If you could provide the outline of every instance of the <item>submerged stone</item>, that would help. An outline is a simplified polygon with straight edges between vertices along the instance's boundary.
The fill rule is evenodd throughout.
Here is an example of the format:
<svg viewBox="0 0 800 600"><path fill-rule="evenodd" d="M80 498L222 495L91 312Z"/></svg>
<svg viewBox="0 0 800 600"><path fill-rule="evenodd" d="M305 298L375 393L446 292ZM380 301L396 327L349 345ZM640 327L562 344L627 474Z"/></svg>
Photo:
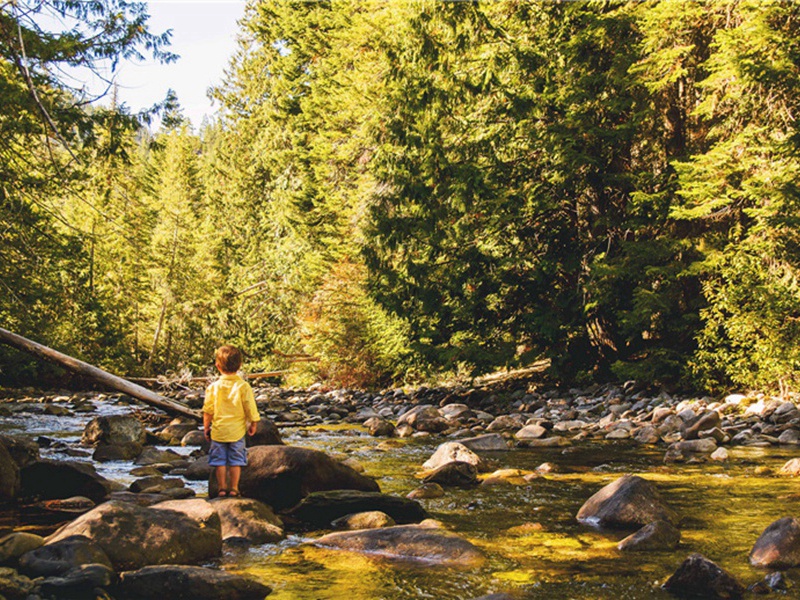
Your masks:
<svg viewBox="0 0 800 600"><path fill-rule="evenodd" d="M479 566L485 562L485 557L479 549L468 541L455 534L442 529L418 525L403 525L399 526L348 532L339 532L326 535L313 542L316 546L334 548L397 559L416 560L451 566Z"/></svg>

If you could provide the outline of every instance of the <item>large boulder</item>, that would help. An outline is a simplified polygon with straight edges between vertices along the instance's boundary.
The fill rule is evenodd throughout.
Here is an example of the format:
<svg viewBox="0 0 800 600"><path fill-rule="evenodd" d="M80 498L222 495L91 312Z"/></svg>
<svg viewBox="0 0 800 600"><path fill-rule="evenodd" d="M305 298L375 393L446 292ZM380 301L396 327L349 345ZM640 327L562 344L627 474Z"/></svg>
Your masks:
<svg viewBox="0 0 800 600"><path fill-rule="evenodd" d="M468 541L448 531L423 525L400 525L392 527L332 533L317 539L313 543L318 546L332 548L397 559L410 560L418 560L445 565L474 567L484 563L485 557L479 549Z"/></svg>
<svg viewBox="0 0 800 600"><path fill-rule="evenodd" d="M219 570L200 567L169 565L163 566L149 566L136 571L122 573L119 584L114 588L114 597L123 600L160 600L167 597L173 600L262 600L271 593L271 588L254 579Z"/></svg>
<svg viewBox="0 0 800 600"><path fill-rule="evenodd" d="M84 536L78 535L73 535L39 547L22 555L19 560L19 570L23 573L32 577L61 575L77 567L87 564L100 564L111 567L109 558L102 548Z"/></svg>
<svg viewBox="0 0 800 600"><path fill-rule="evenodd" d="M380 491L376 481L335 460L323 452L292 446L270 445L253 447L248 450L248 466L242 469L240 489L243 496L259 500L280 511L293 507L311 492L347 489L372 492ZM209 495L213 497L217 495L218 487L216 479L212 474L209 478Z"/></svg>
<svg viewBox="0 0 800 600"><path fill-rule="evenodd" d="M310 494L288 513L287 516L319 528L328 527L335 520L349 514L373 511L380 511L390 516L396 523L403 524L418 523L428 517L426 512L417 501L401 497L384 494L377 492L365 492L349 490L336 490L332 491L317 492Z"/></svg>
<svg viewBox="0 0 800 600"><path fill-rule="evenodd" d="M140 420L133 416L127 415L114 415L98 417L90 421L85 428L81 442L87 445L96 445L100 443L108 445L127 444L133 442L143 445L146 441L147 437L146 429Z"/></svg>
<svg viewBox="0 0 800 600"><path fill-rule="evenodd" d="M425 470L434 470L452 462L464 462L475 466L477 470L484 470L484 462L477 454L459 442L451 442L442 443L430 458L422 465Z"/></svg>
<svg viewBox="0 0 800 600"><path fill-rule="evenodd" d="M87 497L95 502L102 502L112 491L116 491L120 486L99 475L91 465L85 463L47 460L42 460L27 466L21 470L21 490L20 495L25 498L38 498L42 500L71 498L77 496Z"/></svg>
<svg viewBox="0 0 800 600"><path fill-rule="evenodd" d="M219 498L212 501L211 504L219 516L223 541L247 542L254 545L276 542L285 538L282 520L274 513L270 507L256 500L241 498Z"/></svg>
<svg viewBox="0 0 800 600"><path fill-rule="evenodd" d="M18 466L4 445L0 444L0 503L13 501L19 495L21 486L20 471Z"/></svg>
<svg viewBox="0 0 800 600"><path fill-rule="evenodd" d="M678 515L662 501L656 489L649 481L634 475L626 475L604 487L585 502L577 514L578 521L593 526L619 528L642 527L654 521L663 520L675 525L678 521Z"/></svg>
<svg viewBox="0 0 800 600"><path fill-rule="evenodd" d="M693 554L687 558L673 575L664 583L663 588L670 593L680 597L728 600L735 600L741 598L745 590L730 574L711 561L699 554Z"/></svg>
<svg viewBox="0 0 800 600"><path fill-rule="evenodd" d="M800 521L793 517L785 517L774 522L765 529L754 544L749 556L750 563L754 566L775 569L788 569L800 565Z"/></svg>
<svg viewBox="0 0 800 600"><path fill-rule="evenodd" d="M64 526L47 539L48 544L76 535L84 535L104 550L117 570L137 569L147 565L162 564L193 564L219 556L221 552L222 541L219 520L211 521L211 527L175 510L146 507L118 501L111 501L99 506Z"/></svg>
<svg viewBox="0 0 800 600"><path fill-rule="evenodd" d="M247 447L252 447L264 445L283 445L284 443L281 438L279 430L273 421L263 416L260 421L257 422L255 435L251 436L246 436L246 443Z"/></svg>

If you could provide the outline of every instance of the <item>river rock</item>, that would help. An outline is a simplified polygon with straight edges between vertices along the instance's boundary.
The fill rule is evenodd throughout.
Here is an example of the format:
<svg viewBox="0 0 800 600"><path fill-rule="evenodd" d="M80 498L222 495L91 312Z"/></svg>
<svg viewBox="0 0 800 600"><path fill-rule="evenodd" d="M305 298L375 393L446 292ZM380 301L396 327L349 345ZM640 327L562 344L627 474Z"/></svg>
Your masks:
<svg viewBox="0 0 800 600"><path fill-rule="evenodd" d="M246 436L246 443L247 447L252 447L266 445L283 445L284 443L280 435L279 429L271 419L262 416L256 425L256 431L253 436Z"/></svg>
<svg viewBox="0 0 800 600"><path fill-rule="evenodd" d="M118 492L114 492L109 495L108 500L112 500L135 504L139 506L146 507L174 499L165 494L159 493L135 493L128 491L120 491Z"/></svg>
<svg viewBox="0 0 800 600"><path fill-rule="evenodd" d="M241 498L217 498L210 503L217 512L221 523L221 530L223 541L243 541L255 545L277 542L285 538L282 520L276 515L270 507L256 500Z"/></svg>
<svg viewBox="0 0 800 600"><path fill-rule="evenodd" d="M240 489L244 496L262 501L277 511L282 511L298 504L300 500L312 492L347 489L371 492L379 492L379 486L374 479L362 474L319 451L292 446L271 445L253 447L248 452L248 467L242 470ZM216 479L212 474L209 478L209 496L216 496L218 489Z"/></svg>
<svg viewBox="0 0 800 600"><path fill-rule="evenodd" d="M197 498L164 501L153 506L154 509L162 511L169 511L181 514L187 517L196 523L199 527L213 529L221 531L221 519L219 513L213 504L204 499Z"/></svg>
<svg viewBox="0 0 800 600"><path fill-rule="evenodd" d="M208 456L202 456L190 464L183 475L184 478L191 481L200 481L208 479L215 470L207 464L209 460Z"/></svg>
<svg viewBox="0 0 800 600"><path fill-rule="evenodd" d="M409 499L415 500L426 499L433 499L443 497L445 493L443 487L437 483L432 482L426 483L412 491L406 496Z"/></svg>
<svg viewBox="0 0 800 600"><path fill-rule="evenodd" d="M422 466L425 470L434 470L452 462L463 462L471 464L479 471L483 469L484 465L482 460L479 456L462 444L458 442L447 442L440 445L433 454Z"/></svg>
<svg viewBox="0 0 800 600"><path fill-rule="evenodd" d="M0 444L0 503L13 501L19 495L21 487L21 480L19 467L12 457L4 445Z"/></svg>
<svg viewBox="0 0 800 600"><path fill-rule="evenodd" d="M479 566L485 562L485 556L477 547L457 535L442 529L419 525L401 525L393 527L334 533L323 536L313 542L315 545L403 560L416 559L443 565L470 567Z"/></svg>
<svg viewBox="0 0 800 600"><path fill-rule="evenodd" d="M61 575L77 567L87 564L100 564L111 567L109 558L102 548L83 535L72 535L54 542L43 545L22 555L19 560L19 571L27 575L33 577Z"/></svg>
<svg viewBox="0 0 800 600"><path fill-rule="evenodd" d="M514 437L519 440L539 439L547 434L548 430L542 426L537 424L531 424L525 426L514 434Z"/></svg>
<svg viewBox="0 0 800 600"><path fill-rule="evenodd" d="M418 432L439 433L448 429L451 425L441 414L438 409L430 405L420 405L413 408L401 415L397 423L399 435L401 425L408 425Z"/></svg>
<svg viewBox="0 0 800 600"><path fill-rule="evenodd" d="M717 448L717 444L715 440L711 438L705 438L701 439L696 439L677 442L671 445L669 449L671 451L676 451L682 453L687 453L710 454Z"/></svg>
<svg viewBox="0 0 800 600"><path fill-rule="evenodd" d="M777 569L788 569L800 565L800 521L793 517L785 517L774 522L765 529L754 544L749 556L750 563L757 567Z"/></svg>
<svg viewBox="0 0 800 600"><path fill-rule="evenodd" d="M518 444L520 447L535 448L553 448L571 446L572 442L568 438L559 436L554 436L546 438L519 440Z"/></svg>
<svg viewBox="0 0 800 600"><path fill-rule="evenodd" d="M681 535L679 530L667 521L660 520L649 524L622 540L618 543L617 548L622 551L670 550L677 548L680 542Z"/></svg>
<svg viewBox="0 0 800 600"><path fill-rule="evenodd" d="M28 465L38 461L40 457L40 449L37 443L23 436L11 435L0 435L0 445L4 446L16 464L21 469Z"/></svg>
<svg viewBox="0 0 800 600"><path fill-rule="evenodd" d="M734 577L714 563L699 554L692 554L664 584L663 588L670 593L680 597L717 599L722 600L735 600L741 598L745 589L736 581Z"/></svg>
<svg viewBox="0 0 800 600"><path fill-rule="evenodd" d="M437 483L444 487L471 487L479 484L478 477L478 472L475 466L467 462L453 461L445 464L424 477L423 483Z"/></svg>
<svg viewBox="0 0 800 600"><path fill-rule="evenodd" d="M660 441L660 437L655 427L649 426L643 426L634 435L634 439L638 442L643 444L654 445Z"/></svg>
<svg viewBox="0 0 800 600"><path fill-rule="evenodd" d="M143 466L154 465L165 463L171 463L185 460L185 458L172 450L161 450L151 446L147 446L142 452L135 461L135 464Z"/></svg>
<svg viewBox="0 0 800 600"><path fill-rule="evenodd" d="M12 568L0 567L0 596L12 600L27 598L34 588L34 584L29 578L22 575Z"/></svg>
<svg viewBox="0 0 800 600"><path fill-rule="evenodd" d="M396 522L388 515L381 511L367 511L343 516L331 522L331 526L335 529L356 530L377 528L395 526Z"/></svg>
<svg viewBox="0 0 800 600"><path fill-rule="evenodd" d="M100 442L96 447L92 456L93 460L100 462L119 461L128 461L136 458L143 452L143 446L137 442L128 442L116 444L108 444Z"/></svg>
<svg viewBox="0 0 800 600"><path fill-rule="evenodd" d="M379 417L373 417L368 419L364 422L364 426L367 427L369 434L375 437L392 437L396 433L394 425L386 419Z"/></svg>
<svg viewBox="0 0 800 600"><path fill-rule="evenodd" d="M674 524L678 521L677 514L662 501L655 487L648 481L636 475L625 475L604 487L585 502L577 514L577 518L580 522L594 526L626 528L631 527L641 527L654 521L661 520Z"/></svg>
<svg viewBox="0 0 800 600"><path fill-rule="evenodd" d="M783 466L779 471L780 476L781 475L796 476L800 474L800 458L793 458L786 462Z"/></svg>
<svg viewBox="0 0 800 600"><path fill-rule="evenodd" d="M793 429L788 429L783 431L778 438L778 443L786 445L796 445L800 444L800 431Z"/></svg>
<svg viewBox="0 0 800 600"><path fill-rule="evenodd" d="M27 498L35 497L41 499L61 499L79 496L87 497L95 502L102 502L112 491L116 491L120 486L99 475L91 465L84 463L46 460L42 460L25 467L21 471L21 496Z"/></svg>
<svg viewBox="0 0 800 600"><path fill-rule="evenodd" d="M473 411L465 404L457 403L452 403L442 406L440 410L441 415L446 419L452 421L463 421L468 419L474 415Z"/></svg>
<svg viewBox="0 0 800 600"><path fill-rule="evenodd" d="M199 432L197 422L187 422L180 419L174 419L171 423L156 433L157 437L164 442L170 444L177 444L188 434L192 432Z"/></svg>
<svg viewBox="0 0 800 600"><path fill-rule="evenodd" d="M525 425L521 417L517 415L500 415L493 420L485 429L489 432L493 432L514 431L519 430Z"/></svg>
<svg viewBox="0 0 800 600"><path fill-rule="evenodd" d="M460 443L474 452L490 451L509 451L509 447L505 440L500 434L494 433L490 433L459 440Z"/></svg>
<svg viewBox="0 0 800 600"><path fill-rule="evenodd" d="M97 588L107 588L116 583L117 575L111 567L103 564L86 564L75 568L57 577L49 577L39 582L37 587L43 595L58 598L98 598Z"/></svg>
<svg viewBox="0 0 800 600"><path fill-rule="evenodd" d="M710 456L711 459L718 462L726 462L729 458L729 454L727 450L722 447L718 447Z"/></svg>
<svg viewBox="0 0 800 600"><path fill-rule="evenodd" d="M682 435L684 440L694 440L698 438L701 431L710 430L718 427L721 421L721 417L717 411L707 411L689 425L685 425L681 430Z"/></svg>
<svg viewBox="0 0 800 600"><path fill-rule="evenodd" d="M189 432L181 438L180 444L185 447L190 446L197 446L207 452L210 443L206 438L204 432L199 430Z"/></svg>
<svg viewBox="0 0 800 600"><path fill-rule="evenodd" d="M178 488L183 488L184 484L183 480L179 478L165 478L162 476L151 476L138 479L131 483L129 487L130 491L136 493L162 493L169 489Z"/></svg>
<svg viewBox="0 0 800 600"><path fill-rule="evenodd" d="M374 511L380 511L390 516L396 523L403 524L418 523L429 516L419 503L414 500L375 492L365 492L350 490L335 490L311 493L307 496L295 507L286 514L290 517L319 528L327 527L335 520L346 515L363 512Z"/></svg>
<svg viewBox="0 0 800 600"><path fill-rule="evenodd" d="M136 417L127 415L114 415L94 418L86 426L81 440L84 445L95 445L99 443L110 445L124 444L134 442L144 446L147 438L147 434L144 425Z"/></svg>
<svg viewBox="0 0 800 600"><path fill-rule="evenodd" d="M219 570L200 567L172 565L150 566L134 571L123 573L114 591L114 597L120 600L160 600L164 598L202 600L262 600L272 592L271 588L254 579Z"/></svg>
<svg viewBox="0 0 800 600"><path fill-rule="evenodd" d="M44 544L44 538L35 534L24 532L14 532L0 538L0 564L14 563L19 557L28 552L37 549Z"/></svg>
<svg viewBox="0 0 800 600"><path fill-rule="evenodd" d="M219 522L216 527L203 526L193 519L173 510L160 510L156 507L143 507L119 501L111 501L101 505L61 528L46 540L48 545L75 535L85 535L104 550L117 570L134 569L153 564L192 564L220 556L222 541Z"/></svg>

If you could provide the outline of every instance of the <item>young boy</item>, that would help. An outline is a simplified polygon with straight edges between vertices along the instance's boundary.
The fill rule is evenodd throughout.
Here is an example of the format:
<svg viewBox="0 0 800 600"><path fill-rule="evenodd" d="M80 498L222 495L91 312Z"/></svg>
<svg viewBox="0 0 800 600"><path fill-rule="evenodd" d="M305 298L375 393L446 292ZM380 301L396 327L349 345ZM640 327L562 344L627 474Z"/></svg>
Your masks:
<svg viewBox="0 0 800 600"><path fill-rule="evenodd" d="M235 346L223 345L215 351L215 367L220 371L221 377L207 388L203 409L203 420L206 439L210 439L209 465L214 467L219 489L218 497L240 497L239 486L241 468L247 464L245 433L252 436L256 430L256 422L260 420L251 386L237 374L242 362L241 352Z"/></svg>

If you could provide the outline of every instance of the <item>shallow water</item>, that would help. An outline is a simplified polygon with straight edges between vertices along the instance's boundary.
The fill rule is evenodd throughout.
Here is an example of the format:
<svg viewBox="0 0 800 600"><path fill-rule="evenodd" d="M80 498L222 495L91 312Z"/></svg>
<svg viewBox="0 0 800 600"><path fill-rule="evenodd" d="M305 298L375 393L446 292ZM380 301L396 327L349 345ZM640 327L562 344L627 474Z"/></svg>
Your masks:
<svg viewBox="0 0 800 600"><path fill-rule="evenodd" d="M448 490L444 498L421 501L432 517L482 548L490 560L479 569L456 569L398 562L333 550L320 549L292 538L280 548L264 547L225 556L223 567L256 576L275 586L274 600L310 598L362 600L418 598L464 599L501 591L523 598L625 599L670 598L659 587L690 553L699 552L736 576L746 586L763 578L766 573L749 566L747 558L752 545L765 527L778 518L796 514L800 492L796 479L754 476L754 466L767 465L776 471L798 452L794 449L731 448L728 464L663 465L664 448L635 447L627 443L587 443L564 449L520 449L487 455L497 468L532 470L547 461L559 471L522 485L497 485L468 490ZM586 498L624 473L636 473L656 483L665 500L681 514L682 543L678 550L666 552L621 553L615 544L630 532L596 530L578 523L574 517ZM357 432L341 431L320 433L292 432L285 436L287 443L350 455L365 466L367 473L377 478L384 492L405 495L420 484L414 476L442 439L397 441L400 447L382 451L376 449L381 442Z"/></svg>
<svg viewBox="0 0 800 600"><path fill-rule="evenodd" d="M641 447L625 442L583 442L564 449L519 449L482 455L496 467L531 471L546 461L555 466L555 471L524 485L503 484L467 490L448 489L444 498L421 501L432 517L481 548L489 559L483 567L469 569L443 568L428 564L401 562L316 547L307 542L319 533L289 537L285 542L226 552L216 566L257 577L274 588L271 600L339 599L356 600L467 599L494 592L509 592L520 598L625 599L671 598L659 588L689 554L699 552L730 572L745 586L762 579L766 572L748 566L748 554L758 536L774 519L800 514L800 486L796 479L754 475L755 466L768 466L777 472L787 460L798 455L798 448L729 448L730 460L725 463L663 465L664 448ZM574 516L587 497L625 473L639 474L656 483L664 499L681 515L682 544L675 552L620 553L616 548L617 542L631 532L601 531L579 524ZM416 476L423 463L443 440L439 437L391 441L373 438L354 426L313 430L287 429L281 431L286 443L351 456L364 466L367 473L377 479L383 492L404 495L420 485ZM47 436L77 442L88 418L120 409L105 405L97 413L78 417L49 417L22 414L2 421L1 431ZM99 464L100 473L122 483L130 483L129 462ZM205 482L191 484L200 495L206 493ZM785 597L800 597L794 588ZM800 579L800 573L789 573L790 579Z"/></svg>

